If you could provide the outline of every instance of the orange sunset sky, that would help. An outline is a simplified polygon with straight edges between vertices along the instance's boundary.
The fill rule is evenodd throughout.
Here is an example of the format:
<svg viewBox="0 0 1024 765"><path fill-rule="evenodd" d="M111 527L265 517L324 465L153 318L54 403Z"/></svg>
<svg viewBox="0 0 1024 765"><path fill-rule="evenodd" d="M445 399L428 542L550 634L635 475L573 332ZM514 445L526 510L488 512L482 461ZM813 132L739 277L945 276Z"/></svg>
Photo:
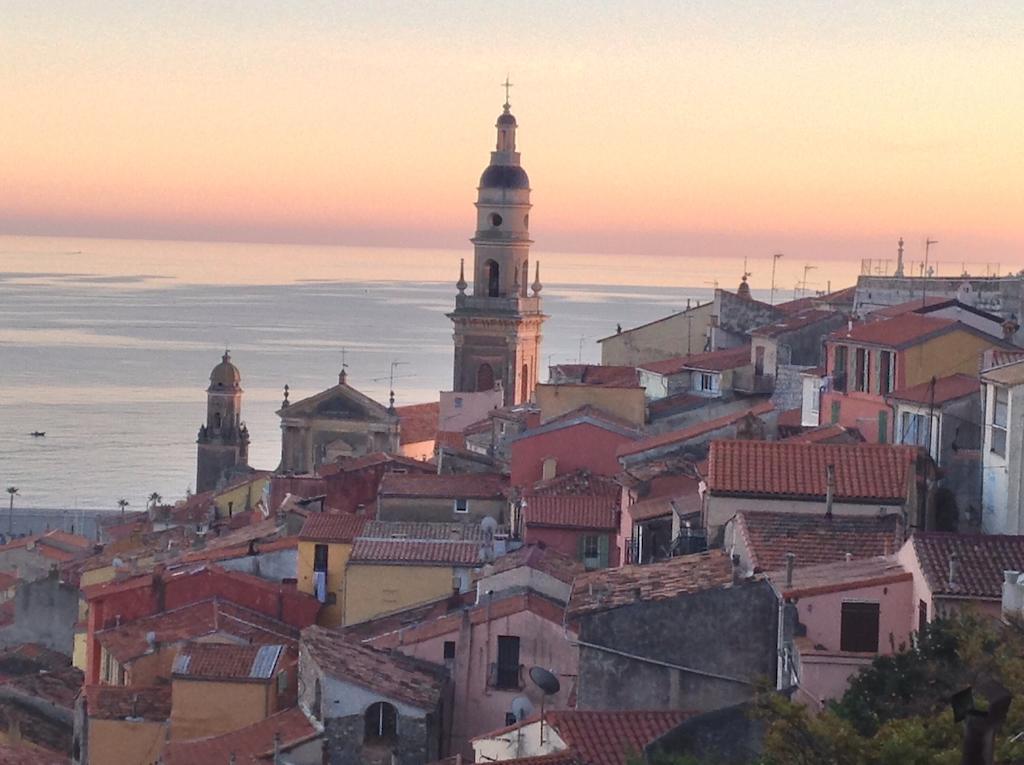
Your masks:
<svg viewBox="0 0 1024 765"><path fill-rule="evenodd" d="M939 239L946 259L1024 265L1024 4L1017 2L642 2L220 2L0 2L0 86L5 106L0 126L0 233L461 247L470 233L475 186L493 143L493 125L504 96L497 84L510 72L523 161L531 176L537 247L560 250L730 255L802 248L818 257L891 257L896 237L904 235L912 258L927 235Z"/></svg>

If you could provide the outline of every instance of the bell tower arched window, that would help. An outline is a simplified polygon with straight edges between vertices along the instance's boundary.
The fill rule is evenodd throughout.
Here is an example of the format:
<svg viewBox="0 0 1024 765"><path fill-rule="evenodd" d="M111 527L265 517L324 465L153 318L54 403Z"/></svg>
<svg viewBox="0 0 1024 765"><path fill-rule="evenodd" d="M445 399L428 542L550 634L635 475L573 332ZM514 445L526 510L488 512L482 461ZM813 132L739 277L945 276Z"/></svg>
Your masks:
<svg viewBox="0 0 1024 765"><path fill-rule="evenodd" d="M495 378L494 377L494 370L490 364L485 363L480 365L477 371L476 388L477 391L488 391L494 389Z"/></svg>
<svg viewBox="0 0 1024 765"><path fill-rule="evenodd" d="M493 260L488 260L485 264L485 271L487 282L487 293L488 297L500 297L500 275L499 266L497 262Z"/></svg>
<svg viewBox="0 0 1024 765"><path fill-rule="evenodd" d="M364 743L386 743L395 741L397 737L397 711L394 706L386 702L376 702L368 707L364 715Z"/></svg>

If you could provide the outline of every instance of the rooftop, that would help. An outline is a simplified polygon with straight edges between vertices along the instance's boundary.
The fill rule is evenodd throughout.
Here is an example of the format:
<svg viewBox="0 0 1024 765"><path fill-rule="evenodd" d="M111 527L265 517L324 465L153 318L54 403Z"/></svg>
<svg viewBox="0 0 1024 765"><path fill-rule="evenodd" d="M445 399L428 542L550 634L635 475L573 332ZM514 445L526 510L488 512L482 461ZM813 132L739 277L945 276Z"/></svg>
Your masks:
<svg viewBox="0 0 1024 765"><path fill-rule="evenodd" d="M924 308L956 304L957 300L941 296L933 295L914 299L897 304L882 307L868 313L867 320L886 319L893 318L907 314L920 312Z"/></svg>
<svg viewBox="0 0 1024 765"><path fill-rule="evenodd" d="M1010 362L998 367L992 368L987 370L982 373L982 379L986 382L990 382L1002 385L1013 386L1024 384L1024 361Z"/></svg>
<svg viewBox="0 0 1024 765"><path fill-rule="evenodd" d="M372 691L385 697L409 704L417 708L432 711L440 702L447 675L444 667L397 653L380 651L350 640L338 632L315 626L302 631L302 648L326 674Z"/></svg>
<svg viewBox="0 0 1024 765"><path fill-rule="evenodd" d="M978 378L964 374L956 374L936 379L933 383L927 382L894 391L888 394L888 398L928 405L938 405L968 396L978 394L980 390L980 382Z"/></svg>
<svg viewBox="0 0 1024 765"><path fill-rule="evenodd" d="M634 437L636 436L636 427L632 422L616 416L596 406L590 404L586 404L551 418L538 427L527 430L516 438L525 438L535 434L552 430L558 427L566 427L583 422L587 422Z"/></svg>
<svg viewBox="0 0 1024 765"><path fill-rule="evenodd" d="M639 384L635 367L586 364L562 364L553 366L550 370L549 384L573 384L614 387L637 387Z"/></svg>
<svg viewBox="0 0 1024 765"><path fill-rule="evenodd" d="M399 497L453 499L457 498L472 499L490 499L502 497L507 481L501 474L492 473L438 474L386 473L381 480L379 491L380 497Z"/></svg>
<svg viewBox="0 0 1024 765"><path fill-rule="evenodd" d="M621 492L621 486L612 478L594 473L586 469L580 469L556 476L536 483L527 494L537 495L618 496Z"/></svg>
<svg viewBox="0 0 1024 765"><path fill-rule="evenodd" d="M258 759L269 760L273 752L275 736L279 736L282 748L288 748L319 735L319 731L297 706L283 712L279 712L251 725L225 734L198 739L167 742L162 753L162 765L225 765L233 755L238 765L244 765Z"/></svg>
<svg viewBox="0 0 1024 765"><path fill-rule="evenodd" d="M133 718L142 720L163 722L171 716L171 689L170 685L148 687L92 685L84 688L89 717L97 719L118 720Z"/></svg>
<svg viewBox="0 0 1024 765"><path fill-rule="evenodd" d="M912 581L913 577L893 556L883 556L804 567L794 569L791 583L786 584L786 570L778 570L767 575L787 598L798 598L875 586L880 586L903 581Z"/></svg>
<svg viewBox="0 0 1024 765"><path fill-rule="evenodd" d="M480 578L499 574L522 567L530 568L549 575L566 584L571 584L576 576L584 573L585 569L581 562L567 556L548 546L541 544L527 544L508 554L497 557L493 563L486 565L479 575Z"/></svg>
<svg viewBox="0 0 1024 765"><path fill-rule="evenodd" d="M618 516L619 500L618 496L541 495L527 496L523 506L523 516L527 529L531 526L612 530L618 528Z"/></svg>
<svg viewBox="0 0 1024 765"><path fill-rule="evenodd" d="M845 443L861 442L863 440L858 432L837 424L828 424L807 429L781 440L783 442L808 443L820 443L824 442Z"/></svg>
<svg viewBox="0 0 1024 765"><path fill-rule="evenodd" d="M723 371L740 367L750 364L750 346L746 345L741 347L693 354L642 364L639 368L653 373L665 375L676 374L685 370L716 371Z"/></svg>
<svg viewBox="0 0 1024 765"><path fill-rule="evenodd" d="M182 647L175 658L172 670L173 676L191 679L211 679L253 681L265 681L274 678L280 660L285 655L286 645L237 645L221 643L193 643Z"/></svg>
<svg viewBox="0 0 1024 765"><path fill-rule="evenodd" d="M634 442L622 445L617 452L617 456L625 457L668 446L682 444L738 422L748 415L760 416L771 412L774 408L770 401L764 401L746 410L735 411L717 418L697 423L681 429L645 437Z"/></svg>
<svg viewBox="0 0 1024 765"><path fill-rule="evenodd" d="M724 440L711 442L707 486L713 495L751 496L821 500L826 496L828 467L833 465L835 480L834 499L838 501L903 504L906 500L919 448L905 445L847 444Z"/></svg>
<svg viewBox="0 0 1024 765"><path fill-rule="evenodd" d="M395 412L399 418L400 428L400 443L404 444L419 443L434 440L439 424L440 402L430 402L396 407Z"/></svg>
<svg viewBox="0 0 1024 765"><path fill-rule="evenodd" d="M788 313L782 318L768 324L763 325L750 331L751 336L771 337L779 337L794 331L800 330L836 316L836 312L827 310L810 308Z"/></svg>
<svg viewBox="0 0 1024 765"><path fill-rule="evenodd" d="M395 539L399 540L468 541L480 542L485 541L486 535L479 523L394 521L383 521L371 520L366 523L359 539L388 540Z"/></svg>
<svg viewBox="0 0 1024 765"><path fill-rule="evenodd" d="M847 553L856 559L892 554L902 545L902 528L898 514L865 517L857 516L836 516L828 517L823 514L746 511L735 515L735 533L744 540L754 571L766 571L783 568L786 563L786 553L795 554L795 565L800 567L843 562Z"/></svg>
<svg viewBox="0 0 1024 765"><path fill-rule="evenodd" d="M480 542L459 540L376 539L361 538L356 540L349 558L350 563L409 564L445 566L474 567L480 564Z"/></svg>
<svg viewBox="0 0 1024 765"><path fill-rule="evenodd" d="M894 318L857 324L851 329L844 328L833 333L828 337L831 342L849 342L869 344L889 348L901 349L924 342L940 335L959 330L975 334L984 334L954 319L932 317L914 313L910 313Z"/></svg>
<svg viewBox="0 0 1024 765"><path fill-rule="evenodd" d="M306 517L299 535L300 539L322 542L350 543L363 532L368 517L352 513L338 512L313 512Z"/></svg>
<svg viewBox="0 0 1024 765"><path fill-rule="evenodd" d="M641 602L664 600L680 595L732 585L732 565L729 555L720 548L703 553L676 557L664 562L644 565L631 565L587 573L575 579L566 616L576 617Z"/></svg>
<svg viewBox="0 0 1024 765"><path fill-rule="evenodd" d="M1002 595L1003 571L1024 571L1024 535L993 535L922 532L913 534L910 541L932 594L1000 600ZM954 581L950 583L950 559L955 553L957 561Z"/></svg>

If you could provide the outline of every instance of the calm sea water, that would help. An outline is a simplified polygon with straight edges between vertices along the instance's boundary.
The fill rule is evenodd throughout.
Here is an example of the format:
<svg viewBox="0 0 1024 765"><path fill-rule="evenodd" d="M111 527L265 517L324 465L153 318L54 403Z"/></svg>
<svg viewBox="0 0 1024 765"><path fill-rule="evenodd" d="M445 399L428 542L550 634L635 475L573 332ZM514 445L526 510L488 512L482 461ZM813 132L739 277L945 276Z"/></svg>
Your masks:
<svg viewBox="0 0 1024 765"><path fill-rule="evenodd" d="M394 383L398 405L432 400L451 384L451 325L445 315L453 306L459 259L472 253L418 250L0 237L0 485L20 488L19 507L115 508L120 496L139 509L154 490L170 501L194 484L196 432L205 415L205 391L209 372L227 346L243 377L243 415L252 436L250 463L259 468L275 468L281 444L276 410L287 382L294 401L334 385L344 356L351 384L381 401L387 400L389 369L397 361ZM546 362L599 361L598 338L660 316L711 296L714 278L731 287L742 270L742 263L712 263L683 258L535 253L541 263L547 321L543 349ZM45 438L31 438L31 431L45 431Z"/></svg>

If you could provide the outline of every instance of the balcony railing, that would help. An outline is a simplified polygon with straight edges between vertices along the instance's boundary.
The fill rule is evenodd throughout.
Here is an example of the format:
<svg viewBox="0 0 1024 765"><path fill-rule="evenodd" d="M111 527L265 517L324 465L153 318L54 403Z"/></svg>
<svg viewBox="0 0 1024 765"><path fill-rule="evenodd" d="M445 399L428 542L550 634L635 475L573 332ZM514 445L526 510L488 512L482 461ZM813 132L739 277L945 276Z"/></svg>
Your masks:
<svg viewBox="0 0 1024 765"><path fill-rule="evenodd" d="M489 666L488 681L488 686L495 689L504 690L521 690L524 686L524 675L523 671L524 665L502 665L496 662L492 662Z"/></svg>
<svg viewBox="0 0 1024 765"><path fill-rule="evenodd" d="M478 296L467 294L456 295L455 305L457 310L466 311L484 311L491 312L496 311L525 314L540 312L540 297L525 297L516 295L496 297Z"/></svg>

